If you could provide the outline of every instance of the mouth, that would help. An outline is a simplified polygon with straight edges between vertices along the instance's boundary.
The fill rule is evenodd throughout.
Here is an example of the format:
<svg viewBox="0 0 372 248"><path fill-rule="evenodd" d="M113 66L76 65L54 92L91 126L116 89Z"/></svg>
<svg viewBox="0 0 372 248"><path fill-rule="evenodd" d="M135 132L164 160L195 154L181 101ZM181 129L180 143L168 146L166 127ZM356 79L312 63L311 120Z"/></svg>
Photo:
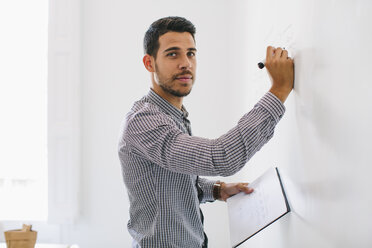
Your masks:
<svg viewBox="0 0 372 248"><path fill-rule="evenodd" d="M175 79L180 81L183 82L187 82L191 81L193 77L190 75L179 75L181 76L177 76Z"/></svg>

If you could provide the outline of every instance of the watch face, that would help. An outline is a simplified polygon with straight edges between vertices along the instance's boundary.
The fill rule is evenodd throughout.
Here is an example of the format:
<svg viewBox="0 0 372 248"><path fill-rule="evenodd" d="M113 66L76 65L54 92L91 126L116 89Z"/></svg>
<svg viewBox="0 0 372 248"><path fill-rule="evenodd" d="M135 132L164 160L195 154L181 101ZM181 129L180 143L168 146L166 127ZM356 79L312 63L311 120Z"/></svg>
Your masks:
<svg viewBox="0 0 372 248"><path fill-rule="evenodd" d="M218 182L214 184L213 189L213 196L215 200L220 199L221 195L221 184Z"/></svg>

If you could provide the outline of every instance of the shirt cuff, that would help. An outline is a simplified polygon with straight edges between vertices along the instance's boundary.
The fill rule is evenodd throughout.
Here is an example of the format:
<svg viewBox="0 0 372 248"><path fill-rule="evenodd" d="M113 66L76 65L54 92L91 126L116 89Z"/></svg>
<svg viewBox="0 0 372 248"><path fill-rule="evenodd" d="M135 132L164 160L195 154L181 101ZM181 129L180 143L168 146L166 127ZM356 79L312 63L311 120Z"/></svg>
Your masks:
<svg viewBox="0 0 372 248"><path fill-rule="evenodd" d="M267 110L277 123L281 119L285 112L285 107L281 101L273 94L271 92L267 92L260 100L257 104L257 105L261 106Z"/></svg>
<svg viewBox="0 0 372 248"><path fill-rule="evenodd" d="M215 201L214 197L213 196L213 187L217 180L208 180L204 178L199 178L199 186L203 192L203 197L202 202L211 202Z"/></svg>

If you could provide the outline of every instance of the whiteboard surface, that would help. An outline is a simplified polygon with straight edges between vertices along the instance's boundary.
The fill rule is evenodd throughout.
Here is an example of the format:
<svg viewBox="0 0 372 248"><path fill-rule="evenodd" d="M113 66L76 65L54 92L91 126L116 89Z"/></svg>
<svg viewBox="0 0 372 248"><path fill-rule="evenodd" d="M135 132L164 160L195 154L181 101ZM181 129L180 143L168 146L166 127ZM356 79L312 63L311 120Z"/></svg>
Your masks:
<svg viewBox="0 0 372 248"><path fill-rule="evenodd" d="M372 144L372 76L372 1L320 1L291 0L273 1L249 1L246 7L246 34L248 38L246 57L248 81L246 106L252 106L267 89L269 79L264 70L257 69L257 62L264 58L267 45L284 47L290 51L295 62L295 88L285 103L287 111L277 128L273 139L249 162L248 169L244 169L240 178L254 178L261 174L265 169L274 164L281 168L281 174L292 212L244 243L244 247L372 247Z"/></svg>

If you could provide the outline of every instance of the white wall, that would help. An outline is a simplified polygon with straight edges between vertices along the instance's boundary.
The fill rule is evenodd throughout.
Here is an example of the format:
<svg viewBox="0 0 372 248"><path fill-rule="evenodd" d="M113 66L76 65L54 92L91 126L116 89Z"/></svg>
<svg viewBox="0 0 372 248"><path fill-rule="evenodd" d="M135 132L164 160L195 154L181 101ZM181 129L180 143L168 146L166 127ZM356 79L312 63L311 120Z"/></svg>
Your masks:
<svg viewBox="0 0 372 248"><path fill-rule="evenodd" d="M143 36L149 25L158 18L171 15L185 16L195 24L197 29L198 69L196 85L191 95L186 99L185 104L189 111L195 135L210 137L217 137L230 128L237 122L242 110L233 106L244 106L244 101L239 96L245 93L238 87L247 75L240 75L237 69L242 67L244 62L240 52L245 50L244 41L244 13L238 0L234 5L220 0L178 2L170 1L137 1L87 0L82 2L82 48L82 91L82 154L80 215L75 224L63 227L61 240L66 243L78 243L82 248L129 247L131 240L126 228L128 217L128 201L121 175L120 166L117 154L117 142L120 123L133 103L148 92L150 85L150 78L142 63L143 51L142 46ZM209 235L211 247L228 247L229 241L225 203L215 203L204 206L206 218L206 231ZM237 58L242 62L237 68L232 62ZM216 127L211 130L210 125ZM238 24L235 28L232 24Z"/></svg>
<svg viewBox="0 0 372 248"><path fill-rule="evenodd" d="M296 66L296 83L294 91L286 103L287 112L277 129L273 140L252 159L243 170L233 177L223 179L229 181L252 180L270 166L277 165L284 176L284 182L293 212L260 233L245 243L244 247L369 247L372 243L370 232L372 228L372 197L368 190L372 186L369 179L371 159L369 155L371 135L371 93L368 89L371 51L371 4L367 1L271 1L189 1L185 2L165 1L139 1L87 0L82 2L82 127L81 215L74 225L62 229L62 241L69 243L78 243L82 248L109 247L128 247L131 241L126 229L128 217L128 201L120 173L120 167L116 151L117 137L120 123L133 102L147 93L150 84L149 76L141 64L143 35L150 23L160 17L171 15L181 15L191 20L197 27L198 67L198 78L193 93L184 100L189 111L195 135L214 138L231 128L243 113L249 110L268 89L270 83L265 71L257 70L256 62L265 56L266 45L283 46L292 51ZM226 205L220 202L203 205L206 221L206 231L210 239L210 247L229 247L229 238Z"/></svg>

